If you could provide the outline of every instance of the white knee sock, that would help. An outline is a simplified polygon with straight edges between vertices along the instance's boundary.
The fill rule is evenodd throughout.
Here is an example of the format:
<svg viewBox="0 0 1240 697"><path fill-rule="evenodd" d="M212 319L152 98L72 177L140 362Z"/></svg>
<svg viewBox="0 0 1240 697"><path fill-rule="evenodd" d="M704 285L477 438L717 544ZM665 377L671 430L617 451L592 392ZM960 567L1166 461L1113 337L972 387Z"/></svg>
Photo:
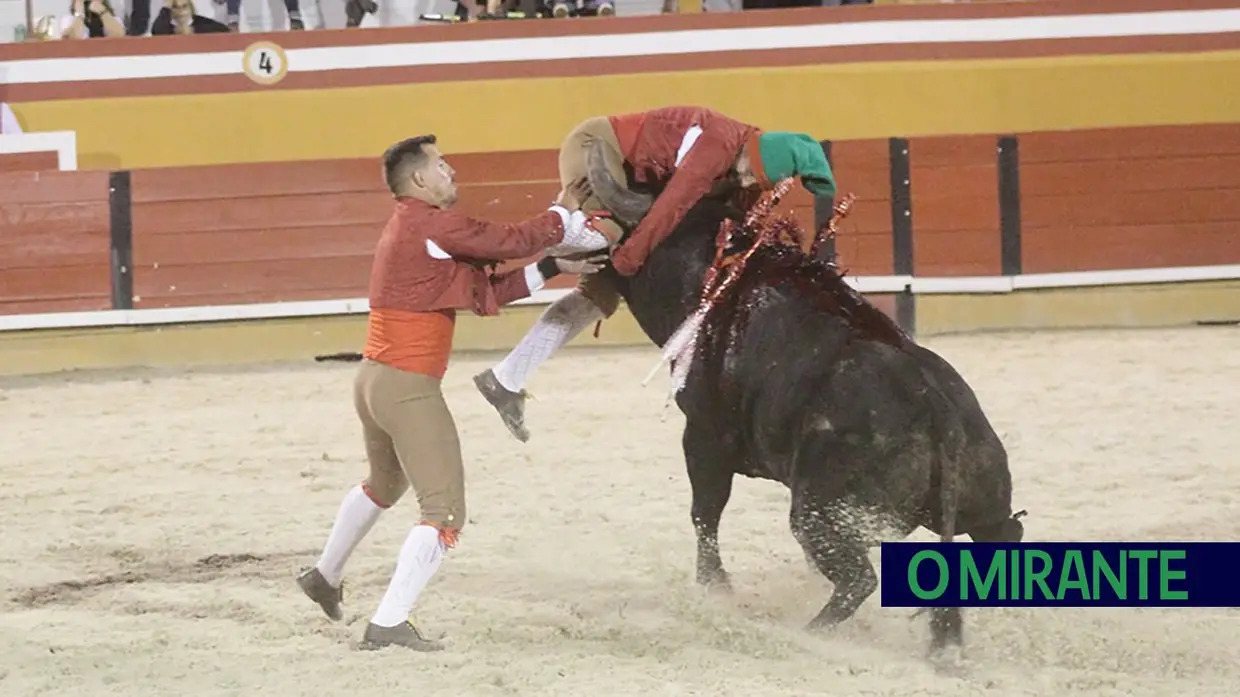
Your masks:
<svg viewBox="0 0 1240 697"><path fill-rule="evenodd" d="M382 627L392 627L407 621L414 605L421 592L438 569L443 558L444 548L437 529L428 525L418 525L412 529L401 549L396 568L386 592L371 622Z"/></svg>
<svg viewBox="0 0 1240 697"><path fill-rule="evenodd" d="M494 369L497 380L507 389L514 392L524 389L529 376L543 362L593 322L602 318L602 312L577 289L551 304L518 344Z"/></svg>
<svg viewBox="0 0 1240 697"><path fill-rule="evenodd" d="M360 484L348 491L342 502L322 553L316 565L322 575L332 586L339 587L345 564L357 545L372 528L384 509L377 505L365 492Z"/></svg>

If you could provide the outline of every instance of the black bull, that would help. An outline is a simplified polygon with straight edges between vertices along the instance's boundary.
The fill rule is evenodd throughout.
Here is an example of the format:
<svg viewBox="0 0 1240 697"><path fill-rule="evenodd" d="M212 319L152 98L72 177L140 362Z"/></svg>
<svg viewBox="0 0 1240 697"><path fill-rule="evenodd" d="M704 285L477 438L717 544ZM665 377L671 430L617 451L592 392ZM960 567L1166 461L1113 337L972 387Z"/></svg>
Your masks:
<svg viewBox="0 0 1240 697"><path fill-rule="evenodd" d="M790 529L808 558L834 585L833 594L809 627L825 629L850 618L877 587L877 575L868 558L868 548L893 535L905 537L922 525L948 541L963 533L978 541L1021 541L1024 528L1011 509L1011 481L1006 452L968 384L942 357L906 338L892 323L884 335L877 309L847 289L838 274L819 263L817 273L837 288L805 287L806 273L775 274L773 261L759 252L704 328L696 360L676 401L686 418L682 444L692 491L691 516L697 539L697 582L728 586L718 547L718 528L736 474L782 482L791 490ZM608 267L637 322L652 341L661 347L697 306L703 278L715 255L714 238L722 220L740 215L720 198L706 198L693 208L670 237L653 250L640 272L625 280ZM608 175L599 151L591 153L590 181L599 200L629 229L649 210L653 197L624 189ZM959 608L931 610L931 652L963 644L963 626ZM853 316L871 318L868 325L827 307L847 295L860 304Z"/></svg>

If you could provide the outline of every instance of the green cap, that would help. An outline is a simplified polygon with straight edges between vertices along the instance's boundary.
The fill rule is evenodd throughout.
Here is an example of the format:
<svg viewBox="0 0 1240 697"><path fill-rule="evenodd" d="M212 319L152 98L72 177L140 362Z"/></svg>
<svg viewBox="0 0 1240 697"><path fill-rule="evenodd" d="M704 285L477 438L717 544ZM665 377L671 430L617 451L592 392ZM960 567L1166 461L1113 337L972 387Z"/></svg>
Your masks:
<svg viewBox="0 0 1240 697"><path fill-rule="evenodd" d="M758 149L764 176L772 184L789 177L799 176L804 187L816 196L833 196L836 192L836 185L833 174L821 145L811 136L799 133L779 132L763 132L758 138Z"/></svg>

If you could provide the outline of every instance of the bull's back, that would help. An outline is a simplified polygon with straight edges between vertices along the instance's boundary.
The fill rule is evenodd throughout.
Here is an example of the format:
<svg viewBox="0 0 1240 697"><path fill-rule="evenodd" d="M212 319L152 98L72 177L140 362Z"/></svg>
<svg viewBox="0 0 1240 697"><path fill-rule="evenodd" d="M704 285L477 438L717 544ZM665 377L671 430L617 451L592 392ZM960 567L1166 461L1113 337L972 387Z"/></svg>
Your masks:
<svg viewBox="0 0 1240 697"><path fill-rule="evenodd" d="M738 310L728 310L712 328L711 340L686 389L695 392L690 402L722 432L738 434L740 450L749 458L772 468L774 477L786 481L792 474L792 460L807 437L853 445L892 452L907 450L930 438L932 402L916 359L903 350L884 343L856 337L840 317L824 312L793 294L767 287L743 292Z"/></svg>

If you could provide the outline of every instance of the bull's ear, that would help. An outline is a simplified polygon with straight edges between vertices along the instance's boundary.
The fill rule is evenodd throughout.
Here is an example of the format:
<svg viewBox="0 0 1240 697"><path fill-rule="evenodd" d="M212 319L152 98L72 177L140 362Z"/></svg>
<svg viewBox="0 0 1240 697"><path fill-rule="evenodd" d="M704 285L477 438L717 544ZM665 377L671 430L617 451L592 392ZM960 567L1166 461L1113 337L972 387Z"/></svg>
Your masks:
<svg viewBox="0 0 1240 697"><path fill-rule="evenodd" d="M611 172L611 165L621 168L621 161L611 162L620 158L603 140L597 139L592 142L587 154L587 175L594 194L604 207L611 211L618 220L626 225L636 226L653 205L654 197L633 192L617 181Z"/></svg>

